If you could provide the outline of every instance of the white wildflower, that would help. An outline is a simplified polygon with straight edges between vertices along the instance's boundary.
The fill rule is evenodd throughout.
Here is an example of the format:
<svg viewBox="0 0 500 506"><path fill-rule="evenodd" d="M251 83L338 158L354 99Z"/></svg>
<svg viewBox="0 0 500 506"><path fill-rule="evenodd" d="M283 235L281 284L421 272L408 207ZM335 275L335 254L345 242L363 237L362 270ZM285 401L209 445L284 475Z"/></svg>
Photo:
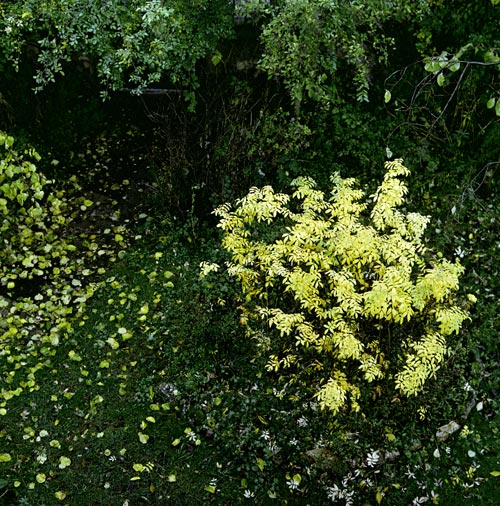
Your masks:
<svg viewBox="0 0 500 506"><path fill-rule="evenodd" d="M247 489L244 492L244 498L249 499L255 497L255 493Z"/></svg>
<svg viewBox="0 0 500 506"><path fill-rule="evenodd" d="M370 467L375 467L380 461L380 453L378 450L372 452L367 455L367 465Z"/></svg>
<svg viewBox="0 0 500 506"><path fill-rule="evenodd" d="M415 506L417 506L421 504L423 504L429 501L429 497L425 496L421 496L423 497L418 497L414 498L411 504Z"/></svg>
<svg viewBox="0 0 500 506"><path fill-rule="evenodd" d="M261 435L260 437L266 441L268 441L272 438L271 437L268 430L263 430Z"/></svg>

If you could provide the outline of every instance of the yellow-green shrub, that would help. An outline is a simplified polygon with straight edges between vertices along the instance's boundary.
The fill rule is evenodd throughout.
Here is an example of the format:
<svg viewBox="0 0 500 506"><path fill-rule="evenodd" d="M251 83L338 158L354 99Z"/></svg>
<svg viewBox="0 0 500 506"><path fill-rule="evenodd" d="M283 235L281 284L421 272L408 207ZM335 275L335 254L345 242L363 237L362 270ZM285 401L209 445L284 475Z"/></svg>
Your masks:
<svg viewBox="0 0 500 506"><path fill-rule="evenodd" d="M266 369L277 372L291 369L286 375L289 381L306 382L313 388L321 406L335 412L349 403L353 410L358 410L362 384L392 380L397 390L407 396L418 394L427 380L435 374L447 352L446 337L458 332L468 314L453 302L463 267L432 254L424 245L423 234L430 218L416 213L408 213L401 210L407 188L402 179L409 172L400 159L387 163L384 180L374 195L366 199L363 191L356 188L354 180L333 176L331 197L316 189L314 181L306 177L295 180L293 195L275 193L271 187L255 188L232 209L227 203L214 211L221 219L219 225L224 232L223 247L233 256L227 270L241 282L246 298L245 315L259 316L280 332L254 334L269 356Z"/></svg>

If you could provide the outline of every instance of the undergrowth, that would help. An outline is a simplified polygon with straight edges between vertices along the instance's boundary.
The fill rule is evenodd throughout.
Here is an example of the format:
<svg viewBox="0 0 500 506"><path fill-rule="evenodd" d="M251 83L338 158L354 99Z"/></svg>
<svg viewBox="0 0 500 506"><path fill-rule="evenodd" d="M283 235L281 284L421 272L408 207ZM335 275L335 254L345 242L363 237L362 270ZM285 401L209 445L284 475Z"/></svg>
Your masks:
<svg viewBox="0 0 500 506"><path fill-rule="evenodd" d="M434 231L445 249L456 240L449 253L460 257L466 269L464 290L474 293L479 301L472 314L473 321L451 347L454 352L419 397L402 402L374 395L369 417L325 414L300 386L280 389L272 376L262 373L265 360L245 334L239 319L240 297L230 278L222 276L214 286L199 278L200 261L225 261L217 239L203 233L196 241L173 223L142 215L134 232L137 240L95 279L95 289L82 311L70 316L71 330L57 343L46 343L43 349L26 350L10 336L11 355L1 354L2 394L0 441L0 505L39 505L228 504L371 504L496 504L496 485L500 472L498 437L498 393L497 286L497 208L494 197L479 208L471 202Z"/></svg>

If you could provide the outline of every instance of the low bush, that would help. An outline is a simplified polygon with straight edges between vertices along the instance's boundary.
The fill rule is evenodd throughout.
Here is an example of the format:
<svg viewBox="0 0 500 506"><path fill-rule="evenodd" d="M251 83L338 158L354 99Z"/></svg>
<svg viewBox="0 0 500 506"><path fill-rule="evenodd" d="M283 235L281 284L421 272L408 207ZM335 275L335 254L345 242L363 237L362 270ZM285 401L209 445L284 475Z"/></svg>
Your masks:
<svg viewBox="0 0 500 506"><path fill-rule="evenodd" d="M253 188L233 211L227 203L214 211L221 219L219 225L224 233L223 246L232 255L227 270L240 281L247 301L243 308L244 318L265 320L277 332L249 331L269 356L266 368L286 379L288 385L299 384L313 392L321 407L336 413L347 405L354 411L360 411L362 400L377 394L412 396L419 393L428 379L435 376L448 353L447 338L458 331L469 314L455 300L463 268L458 262L452 263L425 247L423 236L429 217L401 210L408 189L402 179L410 173L400 159L387 163L384 180L372 198L371 212L367 214L368 202L363 202L364 192L356 188L354 179L332 178L332 196L328 200L311 178L298 178L293 183L295 190L292 195L275 193L271 187ZM205 271L218 268L205 265Z"/></svg>

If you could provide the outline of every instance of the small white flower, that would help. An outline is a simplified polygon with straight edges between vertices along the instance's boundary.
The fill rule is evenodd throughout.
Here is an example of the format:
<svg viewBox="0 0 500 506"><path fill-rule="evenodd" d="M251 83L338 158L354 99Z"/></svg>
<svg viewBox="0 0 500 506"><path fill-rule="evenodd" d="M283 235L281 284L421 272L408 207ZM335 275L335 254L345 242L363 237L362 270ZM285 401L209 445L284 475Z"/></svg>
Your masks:
<svg viewBox="0 0 500 506"><path fill-rule="evenodd" d="M36 460L41 464L45 463L47 459L47 455L44 453L37 456Z"/></svg>
<svg viewBox="0 0 500 506"><path fill-rule="evenodd" d="M269 450L271 453L271 454L275 455L280 452L281 448L279 446L272 442L270 442L269 445Z"/></svg>
<svg viewBox="0 0 500 506"><path fill-rule="evenodd" d="M380 459L380 455L379 451L373 451L367 455L367 465L370 467L374 467L379 463Z"/></svg>
<svg viewBox="0 0 500 506"><path fill-rule="evenodd" d="M300 484L300 482L292 478L291 479L287 481L287 485L290 490L294 490L298 488Z"/></svg>
<svg viewBox="0 0 500 506"><path fill-rule="evenodd" d="M255 493L247 489L244 492L244 498L249 499L255 497Z"/></svg>
<svg viewBox="0 0 500 506"><path fill-rule="evenodd" d="M302 416L297 420L298 427L306 427L308 425L308 421L306 417Z"/></svg>
<svg viewBox="0 0 500 506"><path fill-rule="evenodd" d="M405 476L406 474L407 478L411 479L415 479L416 477L416 475L408 468L406 472L405 471Z"/></svg>
<svg viewBox="0 0 500 506"><path fill-rule="evenodd" d="M190 441L192 442L196 441L197 437L195 432L191 430L186 434L186 438Z"/></svg>
<svg viewBox="0 0 500 506"><path fill-rule="evenodd" d="M260 437L266 441L269 441L271 438L269 432L270 431L264 430L261 435Z"/></svg>
<svg viewBox="0 0 500 506"><path fill-rule="evenodd" d="M342 493L336 484L335 484L331 487L327 487L327 496L330 500L334 501L342 497Z"/></svg>
<svg viewBox="0 0 500 506"><path fill-rule="evenodd" d="M416 506L428 502L429 498L430 497L424 496L420 497L417 497L413 499L412 504Z"/></svg>
<svg viewBox="0 0 500 506"><path fill-rule="evenodd" d="M299 442L297 439L294 438L290 440L289 443L292 446L297 446Z"/></svg>

